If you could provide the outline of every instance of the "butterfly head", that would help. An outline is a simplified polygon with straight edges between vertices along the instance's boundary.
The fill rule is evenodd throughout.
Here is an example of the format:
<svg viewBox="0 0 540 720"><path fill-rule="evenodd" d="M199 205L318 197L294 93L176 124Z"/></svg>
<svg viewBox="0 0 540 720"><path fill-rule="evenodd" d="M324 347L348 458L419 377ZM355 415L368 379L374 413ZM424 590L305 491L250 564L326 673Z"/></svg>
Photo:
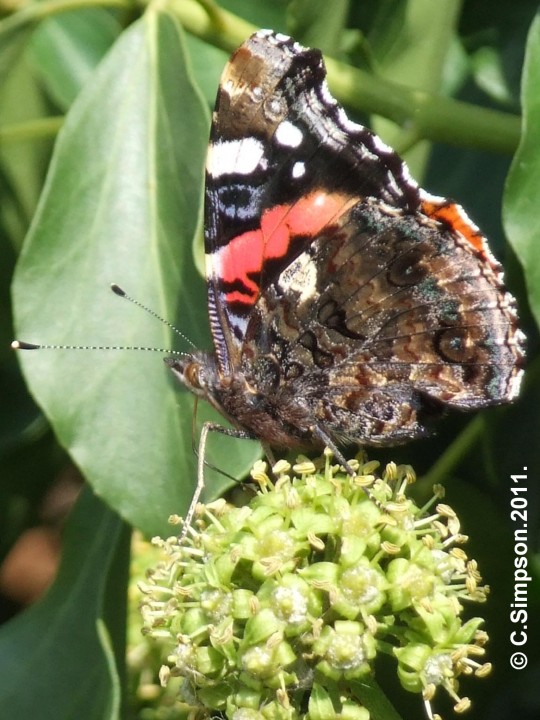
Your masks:
<svg viewBox="0 0 540 720"><path fill-rule="evenodd" d="M215 385L217 374L217 370L215 360L212 354L204 352L193 352L195 353L185 354L179 357L170 357L164 359L165 363L171 370L176 378L186 387L197 396L204 397L208 397L210 388Z"/></svg>

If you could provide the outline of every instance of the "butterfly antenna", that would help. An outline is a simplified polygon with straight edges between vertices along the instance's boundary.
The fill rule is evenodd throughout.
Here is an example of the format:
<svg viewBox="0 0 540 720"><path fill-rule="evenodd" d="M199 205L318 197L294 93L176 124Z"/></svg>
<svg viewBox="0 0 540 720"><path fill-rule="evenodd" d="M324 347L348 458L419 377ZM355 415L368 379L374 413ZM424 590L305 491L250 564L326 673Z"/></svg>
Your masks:
<svg viewBox="0 0 540 720"><path fill-rule="evenodd" d="M189 344L192 348L196 347L192 341L175 326L150 308L126 293L122 288L115 283L111 283L111 290L117 295L143 310L150 315L158 320Z"/></svg>
<svg viewBox="0 0 540 720"><path fill-rule="evenodd" d="M187 353L176 350L143 346L90 345L39 344L16 340L11 343L12 350L74 350L97 351L134 351L157 352L177 356L187 356ZM130 296L119 286L115 282L111 286L112 291L117 295L127 300L158 320L178 335L192 347L195 347L191 340L173 325L147 306Z"/></svg>
<svg viewBox="0 0 540 720"><path fill-rule="evenodd" d="M24 341L16 340L11 343L12 349L17 350L74 350L97 351L134 351L157 352L163 354L167 354L179 356L185 356L188 354L177 350L140 346L125 346L103 345L73 345L51 344L39 344L26 342Z"/></svg>

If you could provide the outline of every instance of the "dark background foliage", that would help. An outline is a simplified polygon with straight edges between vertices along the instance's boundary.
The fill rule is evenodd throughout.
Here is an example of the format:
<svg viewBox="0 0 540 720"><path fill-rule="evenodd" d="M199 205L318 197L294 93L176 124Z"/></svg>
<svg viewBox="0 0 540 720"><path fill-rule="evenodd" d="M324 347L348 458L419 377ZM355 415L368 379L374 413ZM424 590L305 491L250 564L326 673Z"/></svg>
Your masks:
<svg viewBox="0 0 540 720"><path fill-rule="evenodd" d="M508 285L519 301L522 324L528 335L528 371L521 398L515 405L470 416L451 414L433 439L370 455L413 465L420 477L419 498L433 482L443 482L470 538L469 554L477 559L493 594L484 608L494 670L491 679L464 684L474 703L469 718L539 717L538 471L540 464L538 334L540 315L540 28L537 3L482 0L302 0L257 2L227 0L214 16L193 0L136 7L120 0L89 3L45 1L16 10L0 7L0 134L0 562L36 527L54 531L63 510L50 502L60 488L77 486L79 471L89 484L71 515L63 538L63 565L54 587L44 599L20 613L20 599L3 592L2 620L17 615L0 629L0 716L23 718L117 718L121 705L126 576L129 557L129 523L148 535L168 533L167 515L185 510L195 477L192 443L192 398L175 387L157 353L106 351L44 351L16 357L8 346L14 337L41 343L188 349L164 327L108 291L113 280L179 327L199 347L209 347L202 262L201 225L202 171L211 108L219 76L229 53L258 27L273 27L321 49L344 66L329 61L329 85L354 118L371 126L404 155L417 179L431 192L455 198L484 230L497 257L504 263ZM528 526L530 553L528 668L520 672L510 668L510 606L513 590L514 523L510 520L511 478L528 466ZM241 479L259 452L258 444L212 437L209 460ZM419 699L395 688L389 694L403 717L420 717ZM208 474L208 496L219 495L227 485L223 476Z"/></svg>

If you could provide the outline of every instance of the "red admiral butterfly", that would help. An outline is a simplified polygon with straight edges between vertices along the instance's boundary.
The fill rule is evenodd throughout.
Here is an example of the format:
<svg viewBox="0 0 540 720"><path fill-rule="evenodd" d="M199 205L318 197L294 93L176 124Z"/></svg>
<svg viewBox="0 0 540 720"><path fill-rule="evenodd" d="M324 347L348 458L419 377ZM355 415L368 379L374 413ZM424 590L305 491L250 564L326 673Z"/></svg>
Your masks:
<svg viewBox="0 0 540 720"><path fill-rule="evenodd" d="M195 394L205 398L238 428L237 434L286 448L328 445L343 463L337 445L352 442L368 445L390 445L426 435L429 422L447 408L474 409L511 401L517 395L522 375L524 336L518 328L514 301L503 287L501 267L490 253L483 235L456 203L427 194L413 181L404 162L371 131L350 121L327 89L322 55L272 31L259 31L234 53L223 73L214 112L206 171L205 235L209 315L215 350L165 360L177 378ZM201 456L208 431L201 436Z"/></svg>

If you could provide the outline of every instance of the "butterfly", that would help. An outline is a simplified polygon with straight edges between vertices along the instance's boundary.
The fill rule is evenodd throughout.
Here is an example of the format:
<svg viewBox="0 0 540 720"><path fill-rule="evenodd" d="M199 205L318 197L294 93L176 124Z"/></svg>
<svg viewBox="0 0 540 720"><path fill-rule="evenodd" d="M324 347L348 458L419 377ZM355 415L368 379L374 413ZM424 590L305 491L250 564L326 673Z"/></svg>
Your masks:
<svg viewBox="0 0 540 720"><path fill-rule="evenodd" d="M420 189L400 157L370 130L350 120L328 90L321 51L305 48L286 35L264 30L255 33L233 54L223 72L214 111L206 164L205 231L209 319L214 349L177 354L165 360L177 379L197 396L206 399L231 423L232 429L205 422L199 441L198 484L183 527L188 527L203 486L206 441L210 430L259 440L271 460L273 447L307 449L329 447L348 473L354 473L339 449L349 443L371 446L394 445L429 434L433 422L449 408L471 410L512 401L517 397L523 374L525 337L518 326L516 303L504 287L502 269L489 250L486 239L458 204ZM67 348L14 341L15 349Z"/></svg>
<svg viewBox="0 0 540 720"><path fill-rule="evenodd" d="M482 234L460 206L447 199L430 195L415 183L402 159L370 130L351 121L327 89L323 57L318 50L305 48L285 35L266 30L254 33L232 56L224 70L217 95L206 164L205 237L209 317L214 349L165 359L180 383L215 407L236 429L223 432L260 440L268 453L273 445L285 448L330 447L340 462L350 471L339 449L345 443L378 446L398 444L428 434L431 423L448 408L472 410L511 401L517 396L523 372L524 335L518 328L515 301L504 287L501 266L493 257ZM208 430L216 428L207 424L201 436L199 475Z"/></svg>

